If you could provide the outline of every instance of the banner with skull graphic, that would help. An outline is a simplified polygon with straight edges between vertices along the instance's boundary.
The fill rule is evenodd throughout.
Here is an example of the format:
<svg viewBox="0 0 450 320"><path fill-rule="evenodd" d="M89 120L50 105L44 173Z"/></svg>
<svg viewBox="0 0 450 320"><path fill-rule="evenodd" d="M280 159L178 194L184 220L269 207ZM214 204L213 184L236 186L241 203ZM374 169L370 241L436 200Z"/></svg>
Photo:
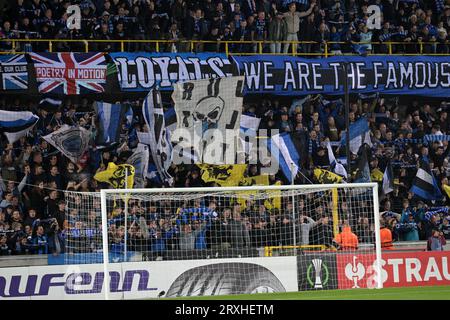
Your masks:
<svg viewBox="0 0 450 320"><path fill-rule="evenodd" d="M177 164L186 163L192 163L192 159L197 159L197 163L220 164L234 164L243 162L236 157L243 152L239 139L240 126L243 97L242 92L244 77L239 77L231 77L191 81L176 84L172 97L175 104L175 110L177 118L177 127L171 135L171 140L174 144L173 157L173 162ZM192 154L192 157L186 157L185 154Z"/></svg>

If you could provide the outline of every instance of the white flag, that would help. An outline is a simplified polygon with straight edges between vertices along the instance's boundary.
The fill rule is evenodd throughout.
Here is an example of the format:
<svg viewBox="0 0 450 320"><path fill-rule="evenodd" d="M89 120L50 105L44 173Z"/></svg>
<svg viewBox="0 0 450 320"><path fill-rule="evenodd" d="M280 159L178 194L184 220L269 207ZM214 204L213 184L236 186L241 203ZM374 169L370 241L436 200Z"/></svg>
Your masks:
<svg viewBox="0 0 450 320"><path fill-rule="evenodd" d="M236 164L236 154L240 149L239 134L243 99L242 92L244 80L244 76L240 76L176 83L172 98L175 103L175 110L177 117L177 127L172 134L171 139L175 144L173 155L174 164L182 160L178 157L185 149L189 151L192 147L200 162L200 163L217 164Z"/></svg>
<svg viewBox="0 0 450 320"><path fill-rule="evenodd" d="M47 135L42 137L44 139L58 150L73 162L77 163L80 158L84 155L88 148L89 144L90 136L91 132L81 127L72 127L67 125L63 125L60 129Z"/></svg>
<svg viewBox="0 0 450 320"><path fill-rule="evenodd" d="M134 151L132 155L128 158L126 163L133 165L135 169L134 182L134 186L137 188L144 188L144 178L147 174L147 170L149 161L149 148L146 144L139 143L137 147Z"/></svg>
<svg viewBox="0 0 450 320"><path fill-rule="evenodd" d="M328 141L327 145L329 160L330 164L333 169L334 173L335 173L346 178L347 180L347 172L345 168L341 163L337 161L332 150L331 145Z"/></svg>

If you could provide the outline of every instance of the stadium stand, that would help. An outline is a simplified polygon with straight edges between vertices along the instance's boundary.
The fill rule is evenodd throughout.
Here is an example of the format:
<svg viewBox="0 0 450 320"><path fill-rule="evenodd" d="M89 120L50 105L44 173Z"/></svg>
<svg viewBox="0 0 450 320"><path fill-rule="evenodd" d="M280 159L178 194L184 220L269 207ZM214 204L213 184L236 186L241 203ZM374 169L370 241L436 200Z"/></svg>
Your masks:
<svg viewBox="0 0 450 320"><path fill-rule="evenodd" d="M83 1L33 0L0 1L0 50L4 53L85 51L83 40L92 40L88 50L105 52L126 51L261 53L281 53L296 52L303 56L353 53L402 54L449 54L450 5L448 1L376 1L350 0L295 1L296 7L288 4L292 1L244 0L215 1L87 0ZM43 107L39 98L11 95L0 98L0 110L31 111L39 116L39 121L27 136L12 144L2 139L1 150L0 255L65 253L65 234L78 223L66 215L64 191L93 192L109 186L92 178L96 173L105 169L109 162L126 163L137 143L137 132L145 132L145 121L140 113L142 97L124 100L135 112L131 124L121 126L119 147L109 150L97 149L92 136L89 151L75 164L42 138L65 125L78 125L96 132L98 128L93 98L66 97L57 109ZM375 95L352 96L350 103L350 124L367 117L369 123L371 148L369 158L371 180L381 183L387 167L392 166L393 191L384 197L380 205L386 225L391 229L394 241L428 240L436 229L441 230L445 239L450 239L449 191L444 189L450 178L449 118L450 100ZM343 98L334 99L318 94L299 99L284 97L244 98L243 114L261 118L260 129L277 129L297 135L305 147L300 173L294 183L324 182L314 174L314 169L332 169L326 143L331 142L333 152L339 161L345 159L345 149L339 144L345 125ZM149 248L159 247L155 240L162 237L172 243L164 249L201 249L214 243L203 244L179 236L182 228L196 231L196 221L180 222L176 212L163 212L164 206L156 206L145 223L152 231L148 234ZM265 239L251 238L243 246L257 246L280 243L276 236L283 227L284 210L288 202L279 210L256 207L243 213L247 235L262 233L250 232L255 229L267 230ZM425 156L442 195L439 200L424 200L411 192L418 167ZM174 187L217 186L214 182L204 182L196 165L172 165L169 172L174 178ZM368 18L367 7L373 3L381 5L384 21L381 30L369 31L366 24ZM82 17L80 30L68 30L66 8L71 4L80 4ZM367 219L359 219L352 227L357 235L373 228ZM250 177L259 175L260 166L250 164L243 175ZM270 184L289 183L280 172L269 177ZM309 218L315 221L325 219L319 212L329 212L329 207L315 208L317 214ZM143 186L150 188L161 186L155 181L147 179ZM260 219L251 218L256 214L251 210L268 212ZM99 229L99 217L92 217L92 227ZM350 159L355 169L360 159L360 155ZM163 96L166 110L170 107L170 97ZM295 48L289 47L292 43L280 44L275 41L294 41ZM129 232L134 235L140 228L134 224ZM134 42L121 40L152 40L161 42ZM95 42L95 40L116 40L120 42ZM289 15L289 9L303 14ZM56 40L50 49L48 40ZM343 202L339 210L347 210ZM116 236L123 237L118 230Z"/></svg>

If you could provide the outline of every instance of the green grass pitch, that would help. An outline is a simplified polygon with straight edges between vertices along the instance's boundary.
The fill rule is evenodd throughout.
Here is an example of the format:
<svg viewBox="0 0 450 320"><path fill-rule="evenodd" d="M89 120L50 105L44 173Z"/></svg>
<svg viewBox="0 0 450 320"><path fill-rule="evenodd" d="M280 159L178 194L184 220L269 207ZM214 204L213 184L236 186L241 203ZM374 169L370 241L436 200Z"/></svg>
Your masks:
<svg viewBox="0 0 450 320"><path fill-rule="evenodd" d="M450 300L450 286L426 286L422 287L411 287L395 288L373 289L330 290L318 291L309 291L281 293L259 294L234 295L218 296L188 297L176 298L186 300Z"/></svg>

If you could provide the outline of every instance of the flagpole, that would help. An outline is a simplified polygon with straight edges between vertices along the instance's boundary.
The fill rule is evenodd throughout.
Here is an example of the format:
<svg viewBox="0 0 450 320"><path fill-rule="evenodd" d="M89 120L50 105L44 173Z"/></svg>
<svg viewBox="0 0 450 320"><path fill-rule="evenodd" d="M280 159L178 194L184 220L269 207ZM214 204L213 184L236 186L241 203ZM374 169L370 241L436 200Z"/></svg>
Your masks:
<svg viewBox="0 0 450 320"><path fill-rule="evenodd" d="M344 103L345 111L346 133L346 150L348 177L347 182L351 182L352 178L351 176L352 172L351 168L350 151L350 136L349 129L350 125L349 114L349 89L347 75L348 77L348 63L344 61L343 63L344 69Z"/></svg>
<svg viewBox="0 0 450 320"><path fill-rule="evenodd" d="M293 240L295 251L293 252L297 253L297 251L296 244L297 246L296 237L296 219L295 200L294 193L292 193L292 200L293 220ZM295 181L294 170L294 163L291 163L291 185L293 185L295 184L294 179Z"/></svg>
<svg viewBox="0 0 450 320"><path fill-rule="evenodd" d="M125 199L124 212L125 220L124 224L125 228L124 237L124 262L127 262L127 238L128 240L127 233L128 233L127 226L128 206L128 196L125 196L124 201ZM128 178L128 169L125 165L125 189L128 189L128 182L127 184Z"/></svg>

